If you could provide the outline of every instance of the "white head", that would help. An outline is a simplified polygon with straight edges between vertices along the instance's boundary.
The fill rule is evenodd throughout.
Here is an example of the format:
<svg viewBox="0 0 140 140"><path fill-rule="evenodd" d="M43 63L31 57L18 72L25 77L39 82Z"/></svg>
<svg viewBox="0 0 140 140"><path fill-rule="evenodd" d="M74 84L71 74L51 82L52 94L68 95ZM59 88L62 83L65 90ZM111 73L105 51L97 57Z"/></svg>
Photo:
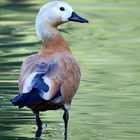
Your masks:
<svg viewBox="0 0 140 140"><path fill-rule="evenodd" d="M36 22L36 31L37 35L41 38L49 37L56 31L57 27L57 26L61 24L69 21L82 22L88 22L88 21L82 18L75 13L73 11L72 7L68 4L66 2L58 1L52 1L46 4L40 9L38 15L37 13Z"/></svg>

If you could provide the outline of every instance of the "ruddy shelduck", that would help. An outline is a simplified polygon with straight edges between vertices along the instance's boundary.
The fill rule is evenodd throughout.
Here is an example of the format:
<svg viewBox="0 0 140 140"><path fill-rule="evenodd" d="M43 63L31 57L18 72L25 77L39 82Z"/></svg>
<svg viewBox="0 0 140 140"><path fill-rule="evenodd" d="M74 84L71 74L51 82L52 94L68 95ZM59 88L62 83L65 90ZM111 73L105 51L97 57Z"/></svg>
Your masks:
<svg viewBox="0 0 140 140"><path fill-rule="evenodd" d="M72 99L76 92L78 88L80 81L80 70L79 66L73 56L67 44L57 28L61 24L65 23L69 21L84 23L88 23L88 20L84 19L74 12L71 6L65 2L59 1L51 1L43 6L39 11L36 18L36 26L35 24L37 36L41 38L43 43L43 46L40 51L36 54L27 57L23 63L21 68L21 72L19 80L19 86L20 94L11 100L12 104L19 106L19 108L26 106L32 110L36 117L37 132L38 138L41 134L42 128L42 123L39 114L40 111L63 109L64 111L63 117L65 130L64 133L64 140L67 140L67 131L69 115L68 111L71 105Z"/></svg>

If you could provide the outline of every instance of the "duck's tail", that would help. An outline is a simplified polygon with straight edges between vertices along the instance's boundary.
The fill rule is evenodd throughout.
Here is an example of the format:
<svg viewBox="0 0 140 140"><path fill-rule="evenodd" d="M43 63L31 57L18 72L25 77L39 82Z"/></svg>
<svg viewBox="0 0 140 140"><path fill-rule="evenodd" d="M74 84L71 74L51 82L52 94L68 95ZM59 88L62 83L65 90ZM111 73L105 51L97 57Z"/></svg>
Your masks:
<svg viewBox="0 0 140 140"><path fill-rule="evenodd" d="M18 95L14 98L9 101L14 105L20 107L18 108L23 108L24 106L28 106L37 101L42 100L42 99L39 94L39 91L36 89L34 89L28 93L23 93Z"/></svg>

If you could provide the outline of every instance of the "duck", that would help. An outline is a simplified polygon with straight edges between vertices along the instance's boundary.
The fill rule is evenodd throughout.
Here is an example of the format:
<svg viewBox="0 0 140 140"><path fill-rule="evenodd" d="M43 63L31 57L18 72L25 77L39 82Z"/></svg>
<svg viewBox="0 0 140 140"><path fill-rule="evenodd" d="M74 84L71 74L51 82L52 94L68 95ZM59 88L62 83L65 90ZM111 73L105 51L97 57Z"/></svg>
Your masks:
<svg viewBox="0 0 140 140"><path fill-rule="evenodd" d="M70 22L88 23L88 20L78 15L68 3L61 1L56 0L47 3L41 7L36 17L35 24L36 33L38 37L42 40L42 46L38 53L28 56L24 61L22 65L19 80L19 94L10 100L12 104L20 108L27 107L32 111L35 116L36 123L37 127L37 132L42 132L42 122L40 116L40 112L44 111L61 109L64 110L63 118L64 120L64 140L67 140L68 123L69 117L69 112L73 97L77 91L78 87L79 87L81 74L79 65L73 56L68 44L64 39L59 30L58 26L65 23ZM41 134L38 134L39 138ZM37 133L36 136L37 138Z"/></svg>

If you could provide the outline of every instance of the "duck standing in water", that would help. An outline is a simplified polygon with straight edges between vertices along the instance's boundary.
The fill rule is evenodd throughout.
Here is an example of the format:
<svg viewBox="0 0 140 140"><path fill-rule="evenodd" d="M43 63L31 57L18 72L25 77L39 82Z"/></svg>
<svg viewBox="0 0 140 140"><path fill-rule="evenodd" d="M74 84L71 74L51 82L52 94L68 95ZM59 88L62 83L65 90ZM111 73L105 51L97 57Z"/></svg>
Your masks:
<svg viewBox="0 0 140 140"><path fill-rule="evenodd" d="M65 2L59 1L53 1L46 4L42 7L37 15L36 20L36 32L38 36L42 39L43 45L39 53L27 57L22 66L21 71L19 82L19 86L20 94L11 100L12 104L19 106L19 108L26 106L32 110L36 117L36 123L38 130L42 131L42 124L41 120L39 116L39 112L42 111L62 109L65 111L63 116L65 127L64 140L67 140L67 131L69 115L68 111L70 107L72 99L78 88L80 80L80 71L79 66L73 56L67 44L57 28L59 25L69 21L84 23L88 23L88 20L85 19L76 14L73 10L72 7Z"/></svg>

